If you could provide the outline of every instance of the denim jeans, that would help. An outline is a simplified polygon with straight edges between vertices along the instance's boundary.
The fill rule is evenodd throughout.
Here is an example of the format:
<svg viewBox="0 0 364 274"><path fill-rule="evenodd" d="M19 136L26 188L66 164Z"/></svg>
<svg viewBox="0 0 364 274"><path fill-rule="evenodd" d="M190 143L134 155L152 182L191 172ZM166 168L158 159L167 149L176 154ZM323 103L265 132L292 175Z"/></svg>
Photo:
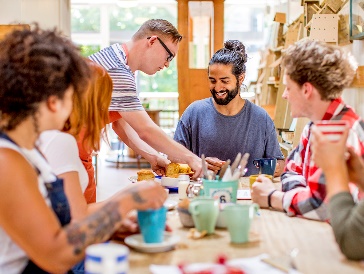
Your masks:
<svg viewBox="0 0 364 274"><path fill-rule="evenodd" d="M51 204L53 210L57 216L62 226L67 225L71 220L70 207L66 196L64 192L63 183L63 179L57 178L55 182L51 183L45 183L45 184ZM22 273L25 274L42 274L49 273L39 268L36 264L31 261L30 260L28 264ZM74 266L68 273L80 274L84 274L84 260Z"/></svg>

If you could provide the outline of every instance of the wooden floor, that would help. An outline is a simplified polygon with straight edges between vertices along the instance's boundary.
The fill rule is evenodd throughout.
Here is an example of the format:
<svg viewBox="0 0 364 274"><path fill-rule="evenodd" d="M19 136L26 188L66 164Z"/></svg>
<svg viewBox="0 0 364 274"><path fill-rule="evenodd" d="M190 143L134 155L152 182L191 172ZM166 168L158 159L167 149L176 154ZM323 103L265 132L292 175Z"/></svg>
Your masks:
<svg viewBox="0 0 364 274"><path fill-rule="evenodd" d="M139 169L137 168L130 168L129 165L119 165L118 169L116 163L112 162L106 161L107 157L102 155L98 157L97 164L98 164L97 173L97 201L101 201L104 200L131 183L128 178L131 176L136 176Z"/></svg>

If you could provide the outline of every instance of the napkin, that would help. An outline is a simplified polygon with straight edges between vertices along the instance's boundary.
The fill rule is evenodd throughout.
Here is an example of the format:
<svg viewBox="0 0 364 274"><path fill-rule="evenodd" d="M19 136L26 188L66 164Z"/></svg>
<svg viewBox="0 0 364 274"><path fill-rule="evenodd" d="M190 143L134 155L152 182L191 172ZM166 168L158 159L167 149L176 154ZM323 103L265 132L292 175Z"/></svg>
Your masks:
<svg viewBox="0 0 364 274"><path fill-rule="evenodd" d="M269 274L282 274L286 272L280 270L262 261L262 259L270 257L265 253L254 257L246 258L242 258L230 260L227 263L227 265L236 267L241 269L247 274L262 274L260 273ZM177 266L161 265L155 265L151 264L150 269L151 273L156 274L182 274L182 272ZM301 273L295 270L290 270L289 273L292 274L298 274Z"/></svg>
<svg viewBox="0 0 364 274"><path fill-rule="evenodd" d="M232 167L228 166L226 171L222 179L222 181L231 181L232 177L231 168Z"/></svg>

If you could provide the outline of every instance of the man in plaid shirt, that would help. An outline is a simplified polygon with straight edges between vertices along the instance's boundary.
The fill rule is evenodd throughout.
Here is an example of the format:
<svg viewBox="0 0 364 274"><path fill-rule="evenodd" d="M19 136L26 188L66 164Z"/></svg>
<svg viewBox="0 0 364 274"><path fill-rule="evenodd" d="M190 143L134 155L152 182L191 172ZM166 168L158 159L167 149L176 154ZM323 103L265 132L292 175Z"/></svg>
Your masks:
<svg viewBox="0 0 364 274"><path fill-rule="evenodd" d="M267 207L287 212L289 216L301 216L306 218L325 221L329 220L326 197L325 176L311 159L310 142L311 127L314 122L320 120L346 120L350 128L348 140L348 145L353 147L358 155L364 155L364 122L350 107L346 105L340 97L344 88L348 87L352 81L357 67L353 57L345 53L338 47L328 45L322 42L307 40L301 40L288 48L283 57L282 64L285 69L285 79L286 88L282 96L289 101L293 118L304 117L310 118L311 122L305 127L301 135L300 142L286 160L285 172L281 175L282 191L277 191L270 180L261 176L257 180L252 189L252 200L262 207ZM358 189L354 184L351 190L355 200L358 200Z"/></svg>

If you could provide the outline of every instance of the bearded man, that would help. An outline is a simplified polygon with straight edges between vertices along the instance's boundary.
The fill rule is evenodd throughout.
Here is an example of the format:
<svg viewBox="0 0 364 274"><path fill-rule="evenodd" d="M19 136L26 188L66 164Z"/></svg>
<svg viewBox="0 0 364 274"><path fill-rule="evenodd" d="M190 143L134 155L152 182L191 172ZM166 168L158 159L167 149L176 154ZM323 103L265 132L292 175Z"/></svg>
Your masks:
<svg viewBox="0 0 364 274"><path fill-rule="evenodd" d="M247 152L251 155L247 166L247 175L257 174L259 170L254 165L252 160L259 158L277 158L275 176L279 176L282 172L284 165L284 159L278 143L275 127L272 120L265 110L247 100L242 99L240 95L240 89L245 77L247 57L244 45L238 40L229 40L224 43L224 47L216 52L209 62L208 73L212 97L196 101L189 105L181 117L176 129L174 140L180 143L198 156L205 154L209 169L218 172L225 161L230 158L232 162L240 151L243 154Z"/></svg>

